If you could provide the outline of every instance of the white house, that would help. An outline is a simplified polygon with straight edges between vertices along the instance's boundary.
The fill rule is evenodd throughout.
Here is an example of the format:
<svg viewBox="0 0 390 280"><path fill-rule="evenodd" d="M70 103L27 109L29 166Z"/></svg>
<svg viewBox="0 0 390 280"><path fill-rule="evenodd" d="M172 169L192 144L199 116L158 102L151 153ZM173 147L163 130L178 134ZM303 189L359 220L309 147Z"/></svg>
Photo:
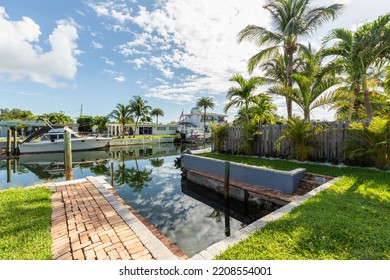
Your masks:
<svg viewBox="0 0 390 280"><path fill-rule="evenodd" d="M202 112L195 108L192 108L190 114L184 114L180 121L179 120L179 124L186 126L188 128L192 127L197 128L203 129L204 127L204 112ZM226 123L226 119L227 115L210 112L209 113L206 109L206 121L205 125L207 131L210 127L210 124L213 122L220 124L222 123Z"/></svg>
<svg viewBox="0 0 390 280"><path fill-rule="evenodd" d="M136 135L176 135L180 128L180 125L176 124L168 124L162 125L150 124L146 124L140 123L142 124L138 124ZM107 125L107 131L110 136L117 136L122 135L122 125L120 124L114 123L110 123L108 124ZM135 129L135 124L126 124L125 127L125 133L131 135L132 133Z"/></svg>

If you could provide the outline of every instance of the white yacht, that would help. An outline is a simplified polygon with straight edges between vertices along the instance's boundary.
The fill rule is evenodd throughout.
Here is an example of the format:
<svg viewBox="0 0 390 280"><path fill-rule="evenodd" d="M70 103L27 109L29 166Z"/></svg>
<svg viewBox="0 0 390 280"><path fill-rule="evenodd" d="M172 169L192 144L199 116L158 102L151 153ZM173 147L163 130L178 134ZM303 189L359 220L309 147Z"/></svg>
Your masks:
<svg viewBox="0 0 390 280"><path fill-rule="evenodd" d="M64 127L45 127L33 134L29 137L23 142L18 145L19 151L20 154L33 153L60 152L64 150L64 134L65 130L71 133L71 141L72 151L93 150L101 149L107 146L112 139L108 137L92 136L82 136L77 133L66 126Z"/></svg>

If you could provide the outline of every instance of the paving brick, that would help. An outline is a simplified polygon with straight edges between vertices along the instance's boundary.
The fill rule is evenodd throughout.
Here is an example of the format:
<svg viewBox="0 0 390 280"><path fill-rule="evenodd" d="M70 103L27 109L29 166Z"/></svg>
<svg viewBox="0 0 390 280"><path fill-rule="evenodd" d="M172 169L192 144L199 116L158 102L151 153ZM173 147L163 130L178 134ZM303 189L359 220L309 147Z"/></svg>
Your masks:
<svg viewBox="0 0 390 280"><path fill-rule="evenodd" d="M119 254L116 250L112 250L107 253L109 256L111 260L118 260L120 259L120 255Z"/></svg>
<svg viewBox="0 0 390 280"><path fill-rule="evenodd" d="M82 250L80 249L73 252L73 258L76 260L85 260L85 257Z"/></svg>
<svg viewBox="0 0 390 280"><path fill-rule="evenodd" d="M57 191L52 196L52 203L53 209L51 217L52 221L51 233L53 238L52 249L53 257L59 259L74 259L78 260L89 259L97 259L101 260L114 259L121 259L125 260L136 259L143 259L141 260L153 259L152 254L148 251L140 240L129 226L128 223L138 218L142 219L131 207L127 207L128 209L122 205L123 201L112 194L115 190L108 191L98 186L99 190L90 182L85 180L81 182L74 182L70 184L62 183L57 187ZM159 238L164 238L158 230L150 228Z"/></svg>
<svg viewBox="0 0 390 280"><path fill-rule="evenodd" d="M95 251L95 253L97 260L102 260L106 259L108 255L106 253L104 250L105 249L101 249L97 251Z"/></svg>
<svg viewBox="0 0 390 280"><path fill-rule="evenodd" d="M85 256L85 259L88 260L94 260L96 259L96 255L94 250L92 249L90 250L88 250L84 252Z"/></svg>

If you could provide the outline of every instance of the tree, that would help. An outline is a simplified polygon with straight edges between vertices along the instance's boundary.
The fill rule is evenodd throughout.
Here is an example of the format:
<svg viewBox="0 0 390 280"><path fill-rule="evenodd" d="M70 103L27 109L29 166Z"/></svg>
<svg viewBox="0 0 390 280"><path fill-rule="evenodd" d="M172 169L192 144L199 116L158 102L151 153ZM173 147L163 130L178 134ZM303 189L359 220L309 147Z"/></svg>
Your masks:
<svg viewBox="0 0 390 280"><path fill-rule="evenodd" d="M143 100L141 96L137 95L138 96L133 96L133 99L129 101L129 105L131 110L136 118L135 124L135 128L134 135L136 134L137 129L139 120L144 116L145 116L149 115L151 108L149 105L146 104L149 103L145 100Z"/></svg>
<svg viewBox="0 0 390 280"><path fill-rule="evenodd" d="M104 133L107 129L107 124L108 120L109 120L107 116L95 116L93 119L93 124L97 126L97 132L100 133Z"/></svg>
<svg viewBox="0 0 390 280"><path fill-rule="evenodd" d="M208 108L213 109L215 105L215 104L214 100L210 97L202 97L198 99L196 103L196 108L201 109L203 109L204 113L203 117L204 129L204 145L206 141L206 135L205 137L206 131L206 111Z"/></svg>
<svg viewBox="0 0 390 280"><path fill-rule="evenodd" d="M151 111L150 115L152 116L156 116L156 125L158 125L158 117L161 116L163 117L164 115L164 111L160 108L155 108Z"/></svg>
<svg viewBox="0 0 390 280"><path fill-rule="evenodd" d="M248 69L250 73L262 62L276 56L281 49L282 53L287 56L286 75L287 85L291 91L293 84L292 78L294 55L298 50L304 46L298 42L299 37L307 36L327 21L336 18L337 14L344 5L339 4L335 4L328 6L323 6L312 8L309 7L310 0L268 0L263 8L270 12L273 25L273 31L254 25L249 25L238 33L237 37L238 43L245 41L253 42L260 47L265 47L249 59L248 64ZM292 102L287 97L286 101L288 118L292 118Z"/></svg>
<svg viewBox="0 0 390 280"><path fill-rule="evenodd" d="M53 113L49 113L41 115L38 116L38 120L41 120L48 121L52 124L71 124L74 122L72 118L70 116L66 115L62 112L51 112Z"/></svg>
<svg viewBox="0 0 390 280"><path fill-rule="evenodd" d="M255 99L254 91L259 84L263 83L262 79L258 77L252 77L247 80L241 75L236 74L228 80L238 83L238 87L231 87L228 91L226 97L229 101L224 108L225 113L233 106L243 107L245 109L246 119L246 123L249 123L248 109L250 105Z"/></svg>
<svg viewBox="0 0 390 280"><path fill-rule="evenodd" d="M130 107L130 105L126 105L119 103L116 105L116 109L113 110L108 116L108 118L112 118L118 122L121 126L121 132L122 136L124 136L125 128L125 124L132 120L133 116L133 113Z"/></svg>
<svg viewBox="0 0 390 280"><path fill-rule="evenodd" d="M302 110L304 114L304 119L306 122L310 122L310 113L313 109L324 106L330 105L337 100L337 88L334 86L338 84L338 80L333 73L329 72L324 74L321 66L322 58L319 53L314 52L309 45L305 52L301 52L300 63L301 70L300 73L293 73L291 76L292 80L296 83L297 87L290 90L287 90L283 87L277 85L268 90L269 92L287 97L296 103Z"/></svg>
<svg viewBox="0 0 390 280"><path fill-rule="evenodd" d="M24 110L16 108L10 109L6 108L2 108L1 110L0 108L0 121L15 120L32 120L36 119L36 116L33 115L31 111L27 110Z"/></svg>
<svg viewBox="0 0 390 280"><path fill-rule="evenodd" d="M80 116L76 121L78 125L79 123L79 131L88 132L92 132L93 121L93 117L92 116L82 115L84 116Z"/></svg>
<svg viewBox="0 0 390 280"><path fill-rule="evenodd" d="M322 51L324 56L333 56L335 58L331 65L341 68L348 76L354 93L356 95L362 92L364 97L364 104L368 120L372 120L373 115L372 110L371 97L368 86L368 72L371 67L389 60L390 56L390 13L378 17L375 21L366 23L360 26L355 32L343 29L334 29L324 38L324 43L335 41L334 45ZM354 100L356 97L351 100L351 109Z"/></svg>

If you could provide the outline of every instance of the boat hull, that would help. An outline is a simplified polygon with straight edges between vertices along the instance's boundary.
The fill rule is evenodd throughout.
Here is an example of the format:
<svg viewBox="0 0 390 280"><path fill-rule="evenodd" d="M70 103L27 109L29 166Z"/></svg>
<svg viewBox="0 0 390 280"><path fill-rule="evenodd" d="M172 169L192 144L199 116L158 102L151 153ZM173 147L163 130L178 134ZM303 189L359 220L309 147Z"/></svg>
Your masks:
<svg viewBox="0 0 390 280"><path fill-rule="evenodd" d="M42 141L38 142L32 142L22 143L18 145L20 154L31 153L36 153L57 152L62 152L64 149L64 141L53 141L55 142L47 141ZM110 138L86 138L84 139L72 139L71 143L72 151L93 150L101 149L108 145L111 140Z"/></svg>

